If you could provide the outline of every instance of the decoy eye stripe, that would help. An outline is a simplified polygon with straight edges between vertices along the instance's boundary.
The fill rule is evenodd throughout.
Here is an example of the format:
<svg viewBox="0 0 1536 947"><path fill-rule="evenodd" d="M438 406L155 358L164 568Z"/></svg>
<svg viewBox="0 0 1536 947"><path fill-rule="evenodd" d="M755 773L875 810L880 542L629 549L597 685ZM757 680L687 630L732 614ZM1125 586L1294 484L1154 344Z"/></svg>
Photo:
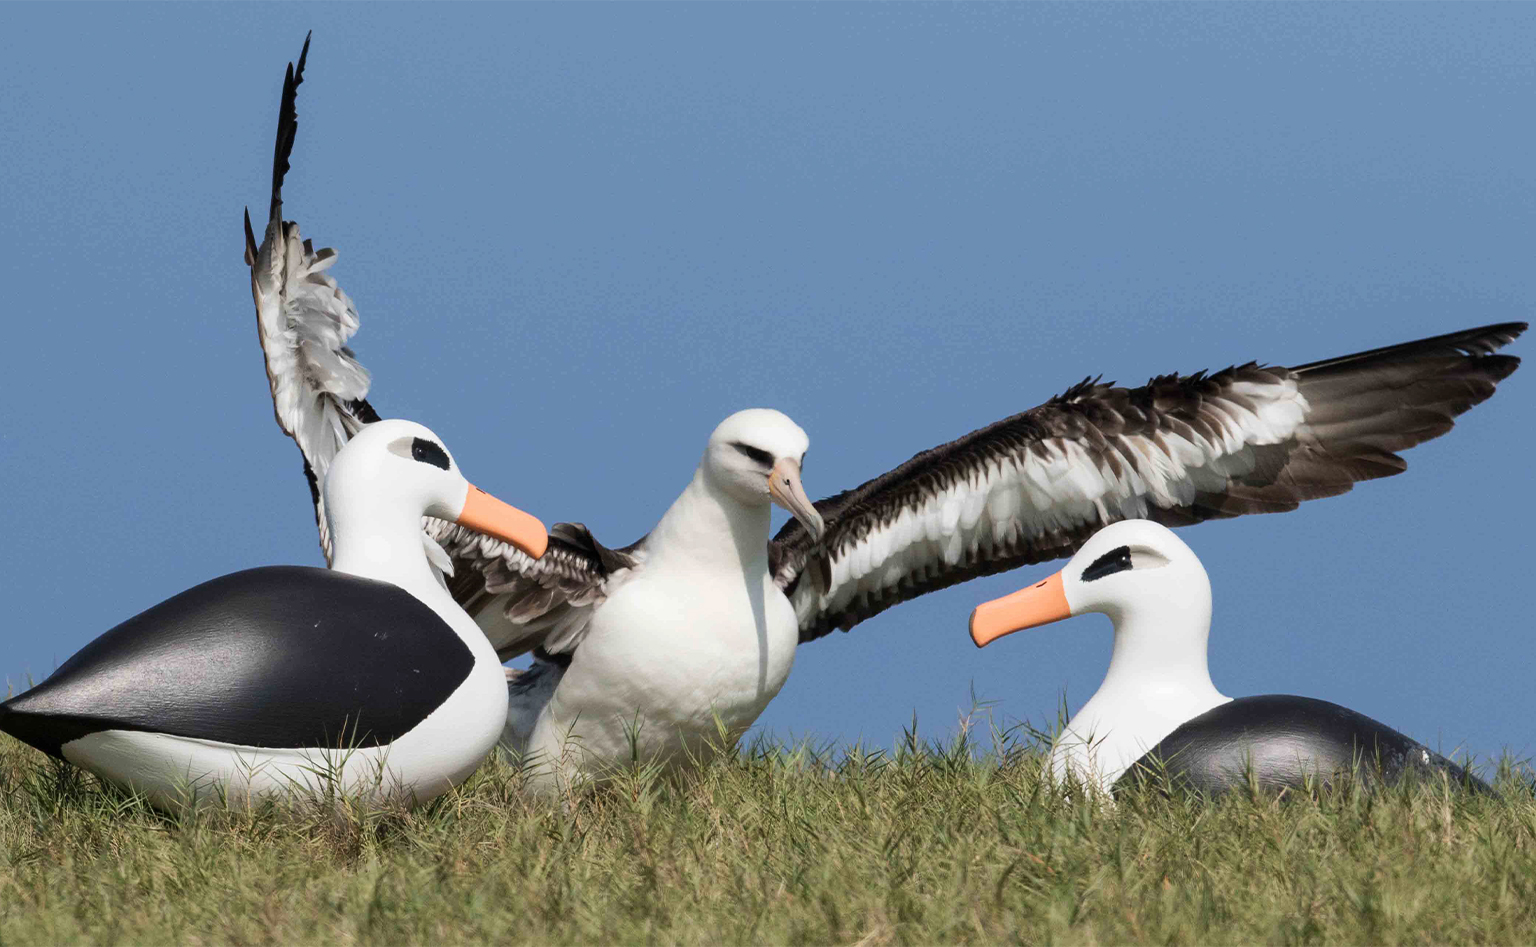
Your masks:
<svg viewBox="0 0 1536 947"><path fill-rule="evenodd" d="M774 458L770 453L740 442L732 442L731 446L739 452L755 462L769 467L773 466Z"/></svg>
<svg viewBox="0 0 1536 947"><path fill-rule="evenodd" d="M1115 573L1132 569L1131 551L1129 546L1122 546L1114 549L1100 557L1084 570L1081 579L1085 582L1090 582Z"/></svg>
<svg viewBox="0 0 1536 947"><path fill-rule="evenodd" d="M413 439L411 447L411 456L415 460L433 465L445 470L451 470L451 461L445 450L439 445L433 441L418 437Z"/></svg>

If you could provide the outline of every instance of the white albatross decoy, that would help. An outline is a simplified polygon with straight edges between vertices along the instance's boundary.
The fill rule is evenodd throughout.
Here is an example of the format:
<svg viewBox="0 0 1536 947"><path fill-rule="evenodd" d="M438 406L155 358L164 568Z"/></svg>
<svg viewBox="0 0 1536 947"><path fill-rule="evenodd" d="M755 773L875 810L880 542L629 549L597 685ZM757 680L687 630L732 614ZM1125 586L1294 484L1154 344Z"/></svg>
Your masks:
<svg viewBox="0 0 1536 947"><path fill-rule="evenodd" d="M1218 691L1210 677L1207 650L1213 604L1209 577L1195 553L1167 528L1147 520L1127 520L1105 527L1083 545L1062 570L1028 588L976 607L969 622L972 639L979 648L1006 634L1094 612L1108 614L1114 625L1113 649L1105 680L1058 734L1050 759L1057 780L1072 778L1091 788L1106 792L1129 773L1172 776L1212 794L1247 785L1250 776L1265 787L1298 787L1349 769L1368 779L1396 779L1406 772L1444 771L1453 782L1487 790L1487 786L1448 760L1386 725L1330 702L1288 695L1265 695L1234 700Z"/></svg>
<svg viewBox="0 0 1536 947"><path fill-rule="evenodd" d="M452 600L428 558L444 559L438 546L423 543L419 517L430 514L496 535L537 558L548 543L538 520L469 486L436 436L420 424L390 419L369 426L336 455L325 489L335 553L331 570L287 565L242 571L196 586L120 624L94 640L31 690L0 704L0 730L170 808L212 794L238 799L293 790L337 790L418 803L433 798L465 779L495 746L507 714L507 690L495 652L469 616Z"/></svg>
<svg viewBox="0 0 1536 947"><path fill-rule="evenodd" d="M560 760L551 771L567 776L596 772L633 758L675 761L702 746L748 726L786 680L795 645L856 624L904 600L975 577L1067 555L1105 523L1138 516L1183 525L1211 518L1293 509L1305 500L1347 492L1354 482L1399 473L1406 465L1396 452L1449 431L1454 417L1490 396L1519 360L1494 351L1518 336L1525 325L1511 322L1292 368L1243 365L1212 374L1164 375L1135 390L1086 381L1042 405L937 447L850 491L807 505L798 479L806 435L778 411L756 410L730 416L712 435L692 481L647 538L618 550L602 546L582 524L554 525L549 554L537 563L502 543L438 520L424 525L455 561L451 589L505 659L533 651L534 668L512 681L507 744L527 759ZM327 556L323 495L315 489L340 446L377 416L366 399L370 378L345 344L359 326L357 310L328 273L335 251L314 249L282 215L281 187L296 129L295 99L305 56L283 84L268 225L259 248L247 218L247 250L259 329L278 424L301 448ZM777 501L796 517L769 541L770 505Z"/></svg>

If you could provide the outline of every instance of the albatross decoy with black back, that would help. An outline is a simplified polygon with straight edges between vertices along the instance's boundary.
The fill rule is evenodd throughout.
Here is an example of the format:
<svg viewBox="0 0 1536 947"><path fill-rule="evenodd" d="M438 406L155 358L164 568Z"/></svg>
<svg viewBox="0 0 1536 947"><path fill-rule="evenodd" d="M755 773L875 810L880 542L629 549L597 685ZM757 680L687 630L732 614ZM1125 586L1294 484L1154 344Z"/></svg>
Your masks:
<svg viewBox="0 0 1536 947"><path fill-rule="evenodd" d="M1488 397L1519 360L1496 352L1526 328L1509 322L1290 368L1248 364L1212 373L1159 376L1138 389L1086 380L1043 404L925 452L856 488L809 505L798 480L807 439L798 426L778 412L759 409L730 416L712 435L692 481L650 535L621 549L604 546L579 522L555 525L548 554L537 562L493 539L439 520L425 526L454 560L453 591L505 659L533 651L535 666L512 682L507 744L530 759L562 760L546 771L570 775L597 772L631 758L681 759L750 724L785 681L796 645L854 625L903 601L971 578L1072 554L1097 528L1120 519L1145 516L1174 526L1249 513L1284 511L1406 468L1397 452L1449 431L1454 417ZM345 439L369 422L368 378L345 344L359 324L356 310L326 272L336 255L301 242L296 224L281 220L280 186L293 140L295 72L283 88L271 220L260 248L248 232L261 341L279 425L297 441L312 485ZM769 504L784 505L795 517L770 541Z"/></svg>
<svg viewBox="0 0 1536 947"><path fill-rule="evenodd" d="M443 586L430 557L448 565L439 548L422 544L419 520L426 514L500 537L536 560L548 539L538 521L469 485L436 435L419 424L391 419L370 424L336 454L323 490L334 551L331 570L296 566L257 568L222 577L192 588L118 625L87 645L39 685L0 705L0 730L118 784L143 792L156 804L168 808L212 792L238 799L296 789L346 791L421 803L467 778L495 745L505 720L508 694L494 649Z"/></svg>
<svg viewBox="0 0 1536 947"><path fill-rule="evenodd" d="M1327 701L1288 695L1269 695L1232 699L1218 691L1210 677L1207 654L1212 608L1210 578L1194 552L1168 528L1146 520L1127 520L1105 527L1084 544L1062 570L1028 588L977 607L970 618L971 637L979 648L1006 634L1093 612L1108 614L1114 625L1113 649L1104 682L1058 735L1050 760L1057 779L1071 778L1102 791L1134 778L1167 777L1213 794L1254 784L1269 788L1301 788L1348 771L1370 782L1444 773L1454 783L1486 791L1488 787L1457 765L1401 733L1366 716Z"/></svg>

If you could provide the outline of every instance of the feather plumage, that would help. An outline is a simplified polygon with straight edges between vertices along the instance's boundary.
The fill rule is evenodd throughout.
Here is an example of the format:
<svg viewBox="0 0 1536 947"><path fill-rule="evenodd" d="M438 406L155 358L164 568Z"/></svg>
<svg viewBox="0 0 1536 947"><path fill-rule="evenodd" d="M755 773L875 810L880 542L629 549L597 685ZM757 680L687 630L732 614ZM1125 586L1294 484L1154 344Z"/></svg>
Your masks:
<svg viewBox="0 0 1536 947"><path fill-rule="evenodd" d="M1173 526L1214 518L1292 510L1307 500L1344 493L1356 482L1399 473L1407 466L1397 452L1449 431L1455 417L1488 397L1520 360L1494 352L1525 330L1524 322L1480 328L1291 368L1246 364L1210 374L1158 376L1134 390L1087 379L1044 404L921 454L883 476L816 504L827 524L827 535L816 545L794 520L772 541L774 578L795 604L804 642L852 626L902 601L979 576L1068 555L1103 525L1126 518L1148 518ZM800 574L811 565L832 576L830 584L803 582Z"/></svg>
<svg viewBox="0 0 1536 947"><path fill-rule="evenodd" d="M586 630L592 613L618 584L628 579L645 558L641 542L617 551L600 545L583 524L559 523L550 528L549 548L538 561L509 544L455 524L429 518L426 532L446 549L460 577L449 586L457 601L476 617L503 661L538 648L552 655L573 652Z"/></svg>
<svg viewBox="0 0 1536 947"><path fill-rule="evenodd" d="M274 156L269 218L262 242L257 246L248 211L245 216L245 260L249 264L260 340L277 424L296 441L303 455L323 551L329 563L332 553L320 486L336 454L363 425L379 419L366 400L371 378L344 343L358 330L359 320L355 305L326 271L337 261L334 249L315 250L310 241L301 238L297 222L283 222L281 192L297 130L296 94L302 80L310 41L307 36L297 64L288 64L281 100Z"/></svg>
<svg viewBox="0 0 1536 947"><path fill-rule="evenodd" d="M297 64L289 63L284 79L274 153L269 220L259 247L246 212L246 262L250 266L259 333L277 423L299 445L314 505L321 547L329 563L331 546L320 487L335 455L362 427L380 419L367 400L371 378L346 344L361 324L354 304L328 272L338 258L335 249L316 249L300 236L298 223L282 220L282 189L297 134L297 89L302 83L309 45L307 36ZM539 648L551 654L570 652L580 639L593 608L639 560L627 550L611 550L596 542L582 524L554 524L547 554L537 563L517 548L442 520L423 518L424 540L430 545L429 558L457 600L470 614L508 615L510 621L481 621L504 659Z"/></svg>

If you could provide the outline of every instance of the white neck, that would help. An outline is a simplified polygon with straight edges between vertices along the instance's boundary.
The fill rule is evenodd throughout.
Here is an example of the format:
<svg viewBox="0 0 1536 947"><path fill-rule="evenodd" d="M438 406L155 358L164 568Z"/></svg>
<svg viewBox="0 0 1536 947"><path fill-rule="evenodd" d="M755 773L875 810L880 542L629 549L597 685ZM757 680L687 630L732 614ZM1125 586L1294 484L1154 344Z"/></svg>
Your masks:
<svg viewBox="0 0 1536 947"><path fill-rule="evenodd" d="M727 494L710 481L705 466L701 465L688 486L663 516L647 540L648 569L677 568L766 573L771 507L766 501L759 506L750 506Z"/></svg>
<svg viewBox="0 0 1536 947"><path fill-rule="evenodd" d="M1136 693L1148 700L1153 695L1187 691L1201 693L1215 690L1209 674L1208 655L1210 608L1208 595L1200 600L1178 603L1184 607L1170 607L1172 603L1160 602L1153 606L1125 608L1110 616L1115 624L1113 649L1108 671L1098 691Z"/></svg>
<svg viewBox="0 0 1536 947"><path fill-rule="evenodd" d="M1105 607L1115 625L1113 652L1105 678L1090 700L1073 716L1053 758L1059 774L1062 764L1076 768L1083 777L1089 775L1106 789L1127 767L1184 722L1231 699L1218 692L1210 676L1207 655L1211 609L1208 583L1201 588L1185 588L1181 594ZM1091 764L1082 743L1092 741Z"/></svg>
<svg viewBox="0 0 1536 947"><path fill-rule="evenodd" d="M494 648L469 615L454 601L429 563L424 547L420 515L387 503L372 505L356 500L339 504L327 496L327 516L332 526L333 550L332 570L390 583L400 588L434 611L470 649L479 663L499 664Z"/></svg>
<svg viewBox="0 0 1536 947"><path fill-rule="evenodd" d="M391 583L410 593L431 607L458 629L460 622L454 620L464 614L442 587L426 556L422 543L420 514L398 503L372 502L366 495L352 490L339 497L328 495L326 509L333 537L332 570Z"/></svg>

